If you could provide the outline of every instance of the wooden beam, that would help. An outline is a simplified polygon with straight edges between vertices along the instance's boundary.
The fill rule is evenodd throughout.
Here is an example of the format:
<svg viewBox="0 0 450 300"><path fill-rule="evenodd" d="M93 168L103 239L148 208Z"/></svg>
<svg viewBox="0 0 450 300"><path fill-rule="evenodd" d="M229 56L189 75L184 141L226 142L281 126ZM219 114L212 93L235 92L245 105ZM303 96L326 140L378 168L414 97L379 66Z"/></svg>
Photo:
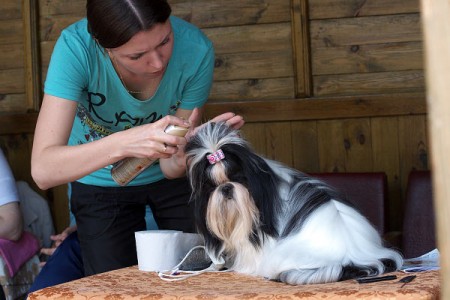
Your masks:
<svg viewBox="0 0 450 300"><path fill-rule="evenodd" d="M292 38L294 65L294 71L296 75L296 86L295 93L296 97L307 97L311 96L312 79L310 63L309 36L309 24L307 0L291 0L292 6L291 10Z"/></svg>
<svg viewBox="0 0 450 300"><path fill-rule="evenodd" d="M355 96L312 98L275 100L265 101L252 101L213 103L206 104L206 118L209 119L224 112L231 111L244 116L246 122L289 121L347 118L366 117L425 114L426 112L426 103L424 94L420 93L407 93L403 94L396 94Z"/></svg>
<svg viewBox="0 0 450 300"><path fill-rule="evenodd" d="M423 24L425 51L427 95L427 100L429 111L429 121L431 140L431 159L433 167L433 190L437 227L437 236L438 246L441 256L440 260L441 270L441 299L450 299L450 186L447 181L450 176L450 79L450 28L450 8L448 0L421 0L421 13Z"/></svg>
<svg viewBox="0 0 450 300"><path fill-rule="evenodd" d="M27 105L29 109L36 111L39 109L41 96L41 83L40 74L41 74L39 65L40 59L39 51L38 30L39 21L37 16L38 8L37 0L22 0L22 7L23 15L24 37L25 81L25 89L27 97Z"/></svg>
<svg viewBox="0 0 450 300"><path fill-rule="evenodd" d="M35 129L38 113L34 112L32 113L10 114L0 114L0 135L20 134L25 133L33 133Z"/></svg>
<svg viewBox="0 0 450 300"><path fill-rule="evenodd" d="M410 93L408 94L399 94L356 96L316 98L288 99L261 101L223 102L224 103L215 102L206 104L205 117L208 119L225 112L231 111L243 115L247 122L290 121L314 120L387 116L406 115L427 114L425 96L420 93ZM0 135L7 134L34 133L38 112L31 113L15 114L4 114L0 115Z"/></svg>

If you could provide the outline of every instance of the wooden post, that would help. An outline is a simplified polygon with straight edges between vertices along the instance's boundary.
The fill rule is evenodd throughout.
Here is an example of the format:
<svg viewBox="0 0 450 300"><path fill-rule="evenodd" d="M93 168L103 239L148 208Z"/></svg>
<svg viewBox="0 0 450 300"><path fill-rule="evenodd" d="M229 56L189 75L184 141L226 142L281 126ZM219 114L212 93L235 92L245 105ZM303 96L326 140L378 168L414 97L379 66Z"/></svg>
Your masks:
<svg viewBox="0 0 450 300"><path fill-rule="evenodd" d="M450 186L449 182L450 174L450 17L450 5L448 0L422 0L421 5L425 50L425 64L427 91L428 116L430 129L432 156L432 163L435 206L437 225L438 248L441 254L441 280L442 284L441 299L450 299Z"/></svg>
<svg viewBox="0 0 450 300"><path fill-rule="evenodd" d="M27 104L27 108L32 111L38 111L40 106L41 92L40 68L39 64L40 58L38 37L39 39L38 25L39 23L37 14L38 10L38 0L22 0L23 23L24 27L24 44L25 72L26 76L25 81Z"/></svg>
<svg viewBox="0 0 450 300"><path fill-rule="evenodd" d="M309 38L308 31L309 33L308 23L309 25L307 2L306 0L291 0L292 35L294 62L294 69L296 80L295 97L311 97L312 81L310 67Z"/></svg>

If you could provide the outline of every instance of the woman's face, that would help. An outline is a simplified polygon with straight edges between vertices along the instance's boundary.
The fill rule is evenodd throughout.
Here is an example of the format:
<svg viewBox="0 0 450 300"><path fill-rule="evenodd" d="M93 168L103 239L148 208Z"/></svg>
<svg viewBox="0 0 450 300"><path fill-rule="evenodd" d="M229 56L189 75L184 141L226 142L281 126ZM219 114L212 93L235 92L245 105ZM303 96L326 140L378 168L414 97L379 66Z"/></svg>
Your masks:
<svg viewBox="0 0 450 300"><path fill-rule="evenodd" d="M155 78L160 76L163 74L172 54L173 46L173 34L170 22L168 19L165 23L158 23L149 30L139 32L135 35L126 43L120 47L109 49L114 57L115 62L119 65L121 69L134 75L150 78Z"/></svg>

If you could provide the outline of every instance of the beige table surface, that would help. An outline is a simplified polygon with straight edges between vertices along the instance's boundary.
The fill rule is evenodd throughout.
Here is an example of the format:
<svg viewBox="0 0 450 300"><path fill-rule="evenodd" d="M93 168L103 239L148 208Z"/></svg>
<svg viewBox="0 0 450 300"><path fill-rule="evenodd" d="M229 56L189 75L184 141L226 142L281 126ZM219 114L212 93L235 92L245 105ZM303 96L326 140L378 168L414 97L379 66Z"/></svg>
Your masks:
<svg viewBox="0 0 450 300"><path fill-rule="evenodd" d="M88 277L37 291L29 295L29 300L42 299L109 299L113 300L126 299L256 299L264 300L271 299L369 299L375 300L388 299L392 300L409 299L413 300L428 299L439 299L440 287L440 280L438 271L431 271L416 273L417 278L402 288L398 280L408 275L401 272L392 273L398 276L397 280L365 284L359 284L354 280L350 280L336 283L294 286L231 272L215 273L206 273L180 281L174 282L163 281L153 272L145 272L138 270L137 266L134 266Z"/></svg>

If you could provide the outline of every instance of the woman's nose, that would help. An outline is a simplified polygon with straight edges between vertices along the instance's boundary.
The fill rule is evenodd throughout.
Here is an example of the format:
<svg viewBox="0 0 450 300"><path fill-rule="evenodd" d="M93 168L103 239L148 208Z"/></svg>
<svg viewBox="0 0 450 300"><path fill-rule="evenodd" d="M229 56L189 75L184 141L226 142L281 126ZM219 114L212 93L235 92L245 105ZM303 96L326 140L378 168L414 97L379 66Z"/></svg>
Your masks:
<svg viewBox="0 0 450 300"><path fill-rule="evenodd" d="M149 67L151 67L157 71L162 69L164 67L164 63L162 57L157 51L152 51L154 52L151 52L147 60L147 64L145 64Z"/></svg>

